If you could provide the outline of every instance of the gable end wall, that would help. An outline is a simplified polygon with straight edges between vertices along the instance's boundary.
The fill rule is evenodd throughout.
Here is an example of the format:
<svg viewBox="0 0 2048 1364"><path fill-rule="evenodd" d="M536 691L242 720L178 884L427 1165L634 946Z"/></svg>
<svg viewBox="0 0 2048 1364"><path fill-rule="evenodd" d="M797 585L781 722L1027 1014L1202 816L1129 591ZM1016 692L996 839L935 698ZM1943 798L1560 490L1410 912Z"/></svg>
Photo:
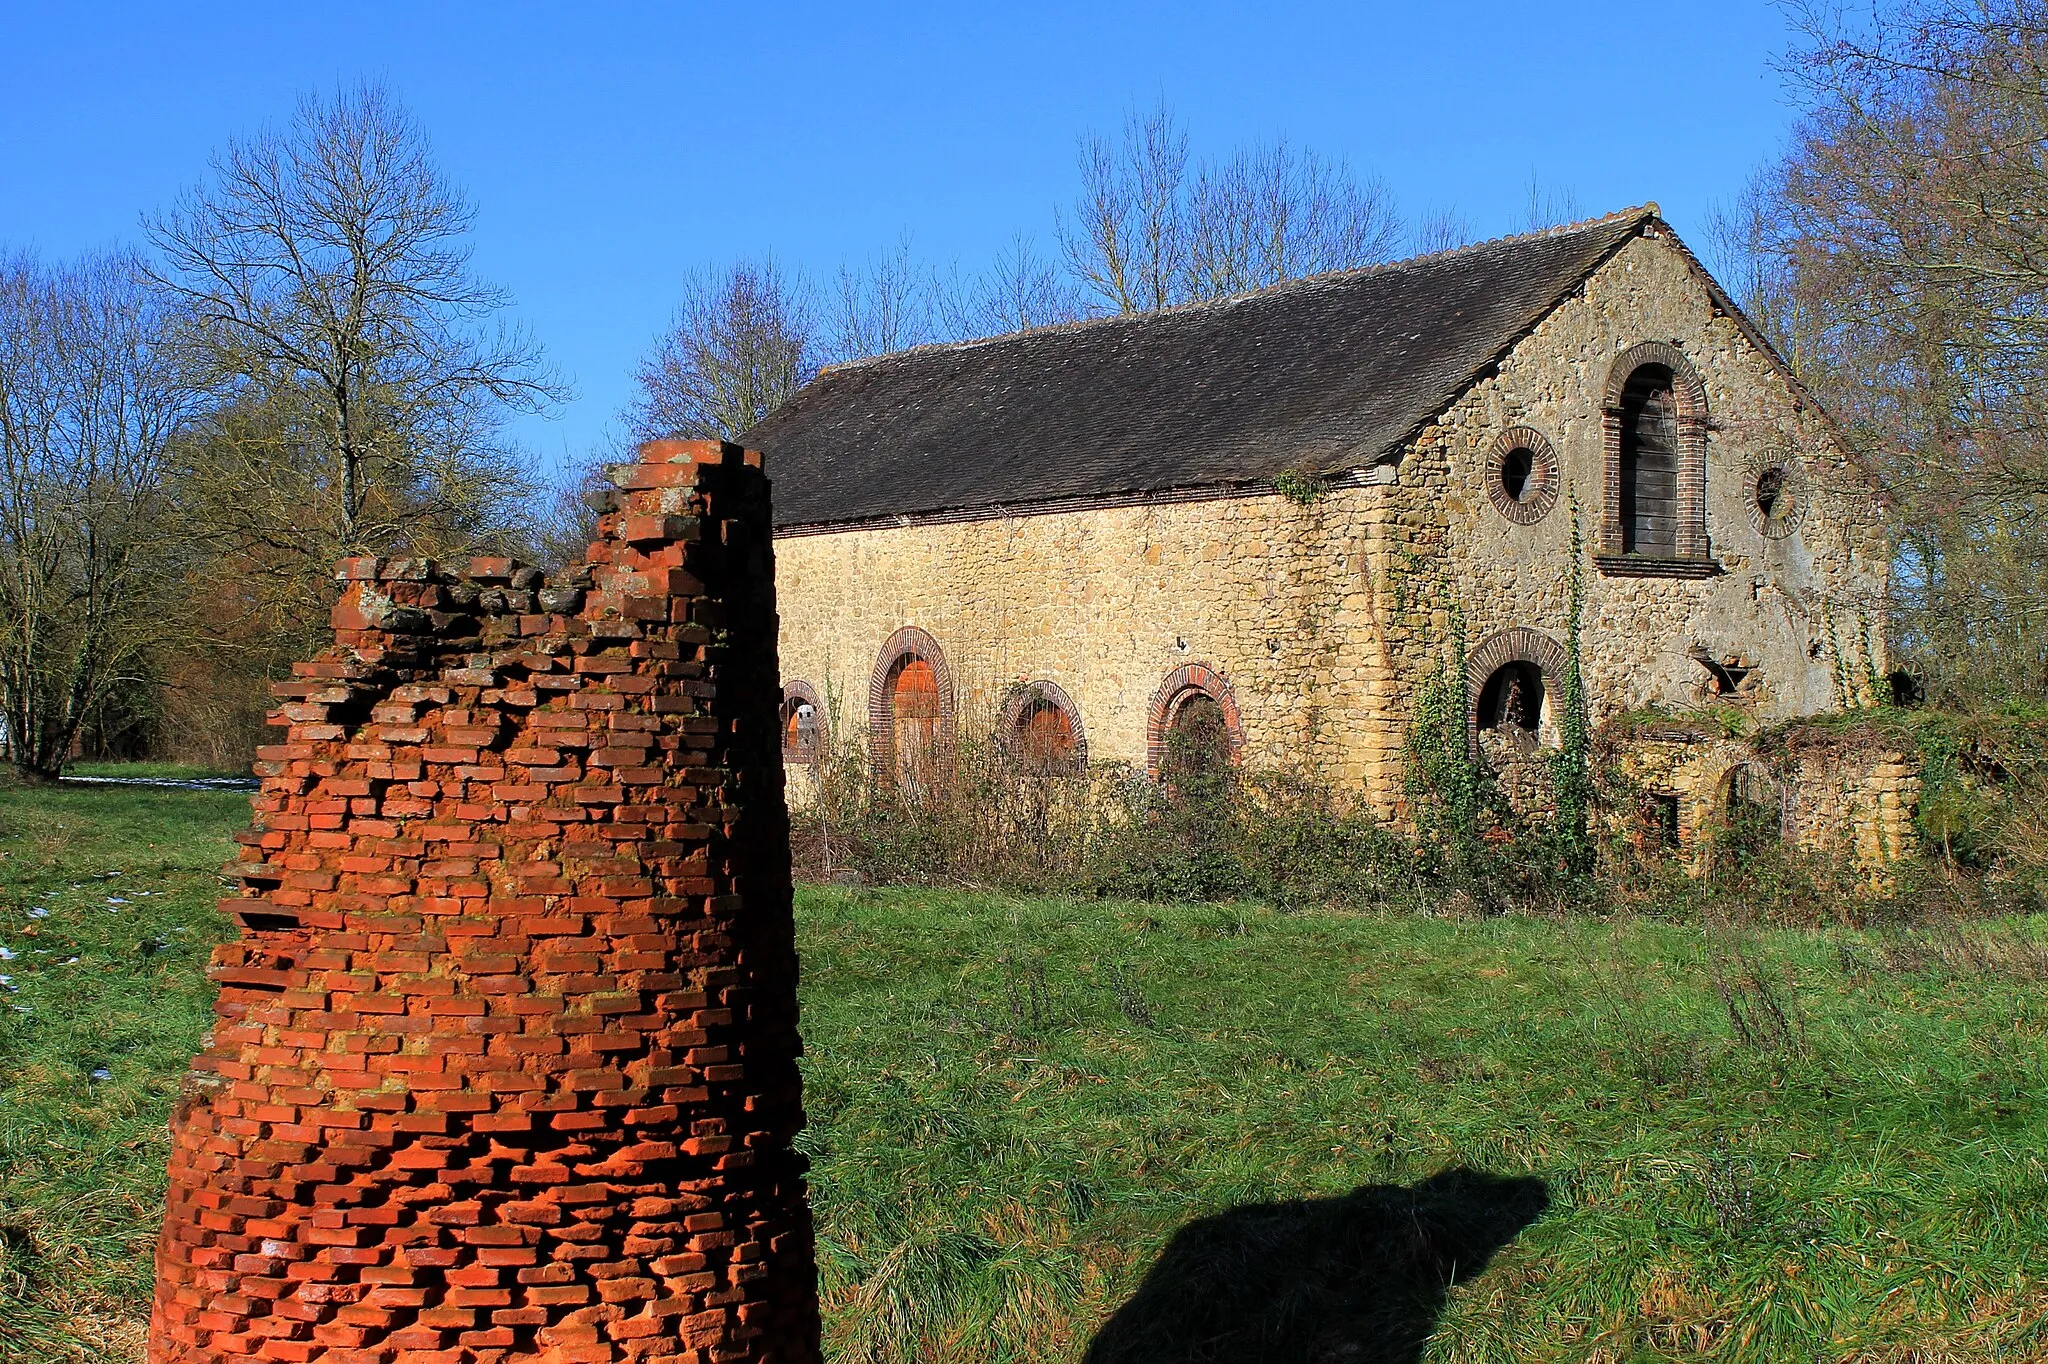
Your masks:
<svg viewBox="0 0 2048 1364"><path fill-rule="evenodd" d="M1401 474L1401 498L1414 513L1432 509L1441 517L1443 553L1433 573L1455 586L1472 644L1501 629L1533 626L1562 641L1568 629L1569 547L1574 508L1585 545L1582 656L1594 722L1651 704L1678 709L1702 701L1708 673L1688 652L1740 658L1755 670L1753 710L1766 721L1836 709L1841 674L1857 685L1885 667L1881 646L1866 660L1861 635L1881 626L1886 584L1886 540L1874 492L1820 413L1799 399L1781 371L1716 304L1690 262L1666 240L1637 238L1594 274L1426 431ZM1593 565L1608 488L1602 415L1617 358L1645 341L1671 345L1691 363L1707 393L1705 529L1715 576L1693 579L1609 575ZM1535 524L1519 525L1497 512L1488 493L1488 464L1500 432L1525 425L1545 435L1556 451L1563 487L1555 508ZM1746 474L1790 455L1803 475L1803 519L1793 535L1768 539L1752 522Z"/></svg>

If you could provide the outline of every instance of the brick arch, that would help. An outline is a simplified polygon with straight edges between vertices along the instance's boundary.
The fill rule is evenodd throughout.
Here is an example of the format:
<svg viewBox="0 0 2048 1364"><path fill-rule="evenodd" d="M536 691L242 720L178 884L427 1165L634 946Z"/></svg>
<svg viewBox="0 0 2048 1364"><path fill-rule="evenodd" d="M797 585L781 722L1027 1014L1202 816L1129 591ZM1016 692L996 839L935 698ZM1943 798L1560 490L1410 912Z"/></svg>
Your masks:
<svg viewBox="0 0 2048 1364"><path fill-rule="evenodd" d="M935 638L919 627L905 626L892 633L882 646L872 672L868 712L870 747L879 774L895 771L895 717L890 683L902 664L911 658L929 663L936 677L942 734L951 735L954 719L954 685L944 654Z"/></svg>
<svg viewBox="0 0 2048 1364"><path fill-rule="evenodd" d="M1167 735L1176 710L1190 694L1207 694L1218 703L1224 715L1230 755L1233 762L1240 757L1245 744L1241 713L1228 678L1219 670L1203 663L1190 663L1179 667L1168 674L1151 698L1146 729L1147 772L1157 778L1165 756Z"/></svg>
<svg viewBox="0 0 2048 1364"><path fill-rule="evenodd" d="M1559 496L1561 477L1557 455L1551 442L1540 432L1528 426L1514 426L1502 432L1490 450L1486 473L1486 485L1489 498L1496 509L1504 518L1518 525L1530 525L1542 520L1553 508ZM1520 500L1509 494L1503 481L1504 463L1508 454L1517 449L1527 449L1532 455L1529 482Z"/></svg>
<svg viewBox="0 0 2048 1364"><path fill-rule="evenodd" d="M784 684L781 714L781 745L785 762L815 762L823 756L830 739L829 724L824 705L815 687L803 680L793 680ZM790 707L798 703L806 703L812 706L816 721L816 735L817 751L808 755L793 750L788 737L787 719Z"/></svg>
<svg viewBox="0 0 2048 1364"><path fill-rule="evenodd" d="M1077 768L1085 770L1088 760L1088 743L1079 707L1065 690L1051 681L1036 680L1014 685L1008 691L998 717L995 734L998 744L1007 747L1027 709L1040 702L1052 705L1064 713L1070 725L1074 744L1073 760Z"/></svg>
<svg viewBox="0 0 2048 1364"><path fill-rule="evenodd" d="M1706 391L1697 370L1680 349L1668 343L1652 341L1637 344L1622 352L1611 365L1603 405L1608 408L1618 407L1627 383L1637 370L1649 365L1659 365L1671 371L1678 396L1682 421L1688 414L1705 421L1708 410Z"/></svg>
<svg viewBox="0 0 2048 1364"><path fill-rule="evenodd" d="M1545 704L1553 706L1562 704L1561 682L1569 661L1564 648L1547 634L1531 628L1518 626L1499 631L1487 637L1468 656L1465 671L1467 685L1466 728L1469 743L1476 755L1478 740L1478 706L1486 683L1498 669L1511 662L1524 662L1534 665L1542 675Z"/></svg>
<svg viewBox="0 0 2048 1364"><path fill-rule="evenodd" d="M1622 398L1630 379L1645 366L1660 366L1671 372L1678 413L1678 511L1675 550L1677 560L1704 561L1710 552L1705 523L1706 443L1709 415L1706 388L1696 368L1677 346L1652 340L1635 345L1622 352L1610 366L1603 402L1604 503L1598 538L1599 554L1617 558L1623 554L1621 463L1623 417Z"/></svg>

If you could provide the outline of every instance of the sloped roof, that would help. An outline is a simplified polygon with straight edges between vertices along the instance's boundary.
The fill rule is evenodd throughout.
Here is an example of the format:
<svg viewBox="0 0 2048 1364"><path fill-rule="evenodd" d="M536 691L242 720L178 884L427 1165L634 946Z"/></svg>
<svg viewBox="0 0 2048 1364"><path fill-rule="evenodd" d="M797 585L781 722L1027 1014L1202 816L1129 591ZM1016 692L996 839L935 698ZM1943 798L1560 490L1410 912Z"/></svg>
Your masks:
<svg viewBox="0 0 2048 1364"><path fill-rule="evenodd" d="M1137 317L1119 317L974 342L932 346L827 369L745 436L773 479L778 527L803 527L1255 482L1298 467L1333 472L1365 466L1397 448L1468 386L1656 212L1644 207L1582 224L1388 265L1316 277L1218 301Z"/></svg>

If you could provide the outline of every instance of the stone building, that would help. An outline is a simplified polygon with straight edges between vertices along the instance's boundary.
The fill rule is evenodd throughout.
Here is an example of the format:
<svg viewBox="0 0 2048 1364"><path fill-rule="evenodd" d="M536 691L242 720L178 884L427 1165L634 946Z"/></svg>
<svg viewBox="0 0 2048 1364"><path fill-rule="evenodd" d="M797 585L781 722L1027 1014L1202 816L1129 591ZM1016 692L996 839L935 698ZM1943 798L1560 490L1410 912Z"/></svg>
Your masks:
<svg viewBox="0 0 2048 1364"><path fill-rule="evenodd" d="M1884 666L1875 624L1887 585L1887 545L1874 486L1791 372L1651 205L1598 220L1164 312L911 351L828 369L745 437L773 476L788 748L801 759L834 730L863 729L881 766L906 771L956 735L991 735L1043 760L1157 765L1176 726L1207 727L1247 764L1307 764L1387 814L1399 812L1412 692L1440 664L1464 665L1472 742L1504 768L1557 742L1573 598L1581 603L1578 653L1591 720L1726 702L1764 721L1828 711L1853 698ZM1720 779L1665 762L1666 784Z"/></svg>

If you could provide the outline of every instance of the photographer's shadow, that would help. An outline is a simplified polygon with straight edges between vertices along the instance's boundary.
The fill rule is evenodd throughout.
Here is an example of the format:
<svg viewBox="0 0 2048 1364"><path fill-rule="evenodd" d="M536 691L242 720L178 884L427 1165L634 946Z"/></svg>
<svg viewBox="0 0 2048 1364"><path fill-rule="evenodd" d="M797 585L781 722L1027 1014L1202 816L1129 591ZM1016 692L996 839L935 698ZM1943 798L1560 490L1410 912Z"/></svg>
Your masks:
<svg viewBox="0 0 2048 1364"><path fill-rule="evenodd" d="M1453 1169L1408 1187L1371 1184L1342 1197L1243 1206L1189 1223L1174 1235L1131 1298L1106 1321L1086 1351L1085 1364L1258 1364L1416 1364L1443 1308L1449 1287L1478 1275L1496 1252L1545 1211L1549 1199L1542 1180Z"/></svg>

